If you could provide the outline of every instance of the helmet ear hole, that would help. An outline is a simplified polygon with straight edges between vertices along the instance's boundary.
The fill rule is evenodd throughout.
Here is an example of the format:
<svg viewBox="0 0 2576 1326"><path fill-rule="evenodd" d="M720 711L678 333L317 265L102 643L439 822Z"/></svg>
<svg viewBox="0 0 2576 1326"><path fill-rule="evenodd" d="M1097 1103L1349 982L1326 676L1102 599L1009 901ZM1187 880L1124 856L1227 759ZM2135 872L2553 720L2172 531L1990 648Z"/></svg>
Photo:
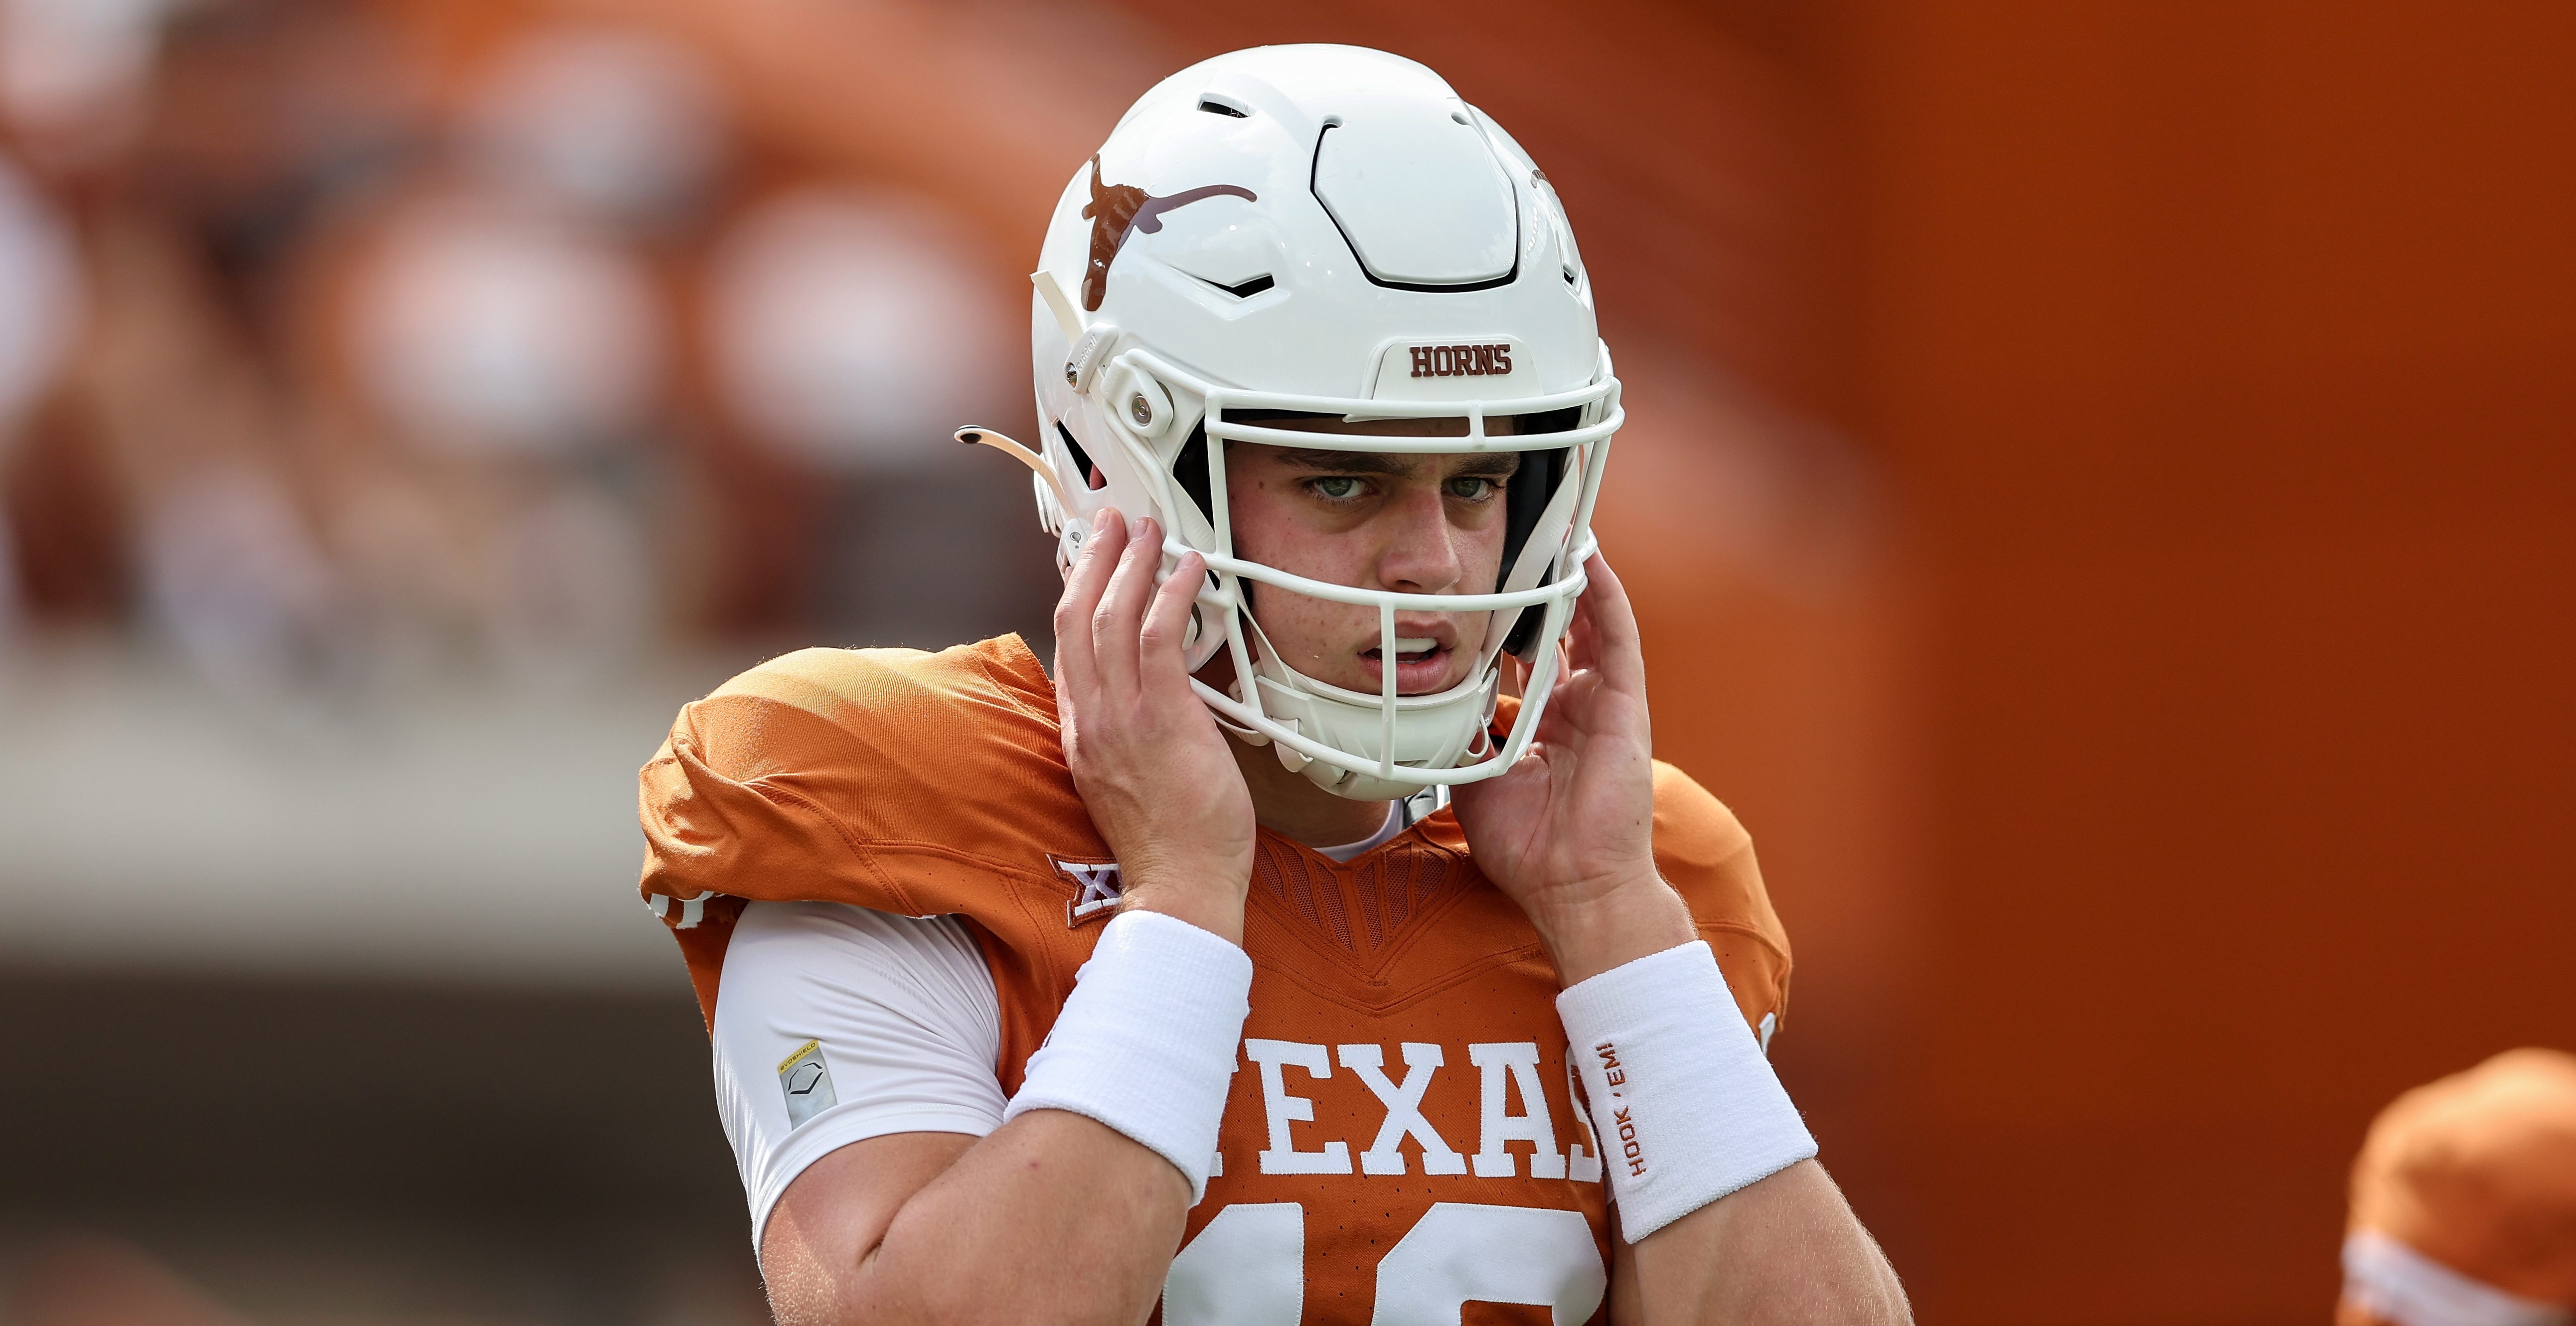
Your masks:
<svg viewBox="0 0 2576 1326"><path fill-rule="evenodd" d="M1213 524L1213 508L1208 445L1205 424L1202 420L1192 431L1175 456L1172 465L1173 478L1183 492L1196 506L1202 518Z"/></svg>
<svg viewBox="0 0 2576 1326"><path fill-rule="evenodd" d="M1201 601L1194 607L1189 619L1184 640L1184 662L1189 671L1196 673L1225 651L1227 639L1222 615L1226 610ZM1217 576L1211 571L1204 574L1205 588L1212 591L1220 587Z"/></svg>
<svg viewBox="0 0 2576 1326"><path fill-rule="evenodd" d="M1081 445L1075 439L1069 428L1059 419L1054 422L1054 426L1068 455L1075 465L1087 488L1096 491L1106 487L1106 479Z"/></svg>

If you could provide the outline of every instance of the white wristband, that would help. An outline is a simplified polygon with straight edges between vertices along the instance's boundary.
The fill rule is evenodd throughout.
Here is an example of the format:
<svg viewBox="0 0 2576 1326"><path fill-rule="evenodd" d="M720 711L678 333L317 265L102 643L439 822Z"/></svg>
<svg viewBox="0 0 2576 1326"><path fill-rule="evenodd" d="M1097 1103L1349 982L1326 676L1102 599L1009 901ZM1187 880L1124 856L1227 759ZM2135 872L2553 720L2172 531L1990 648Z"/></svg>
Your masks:
<svg viewBox="0 0 2576 1326"><path fill-rule="evenodd" d="M2344 1299L2379 1318L2415 1326L2567 1326L2576 1320L2576 1309L2514 1296L2456 1271L2375 1230L2363 1229L2349 1233L2343 1248Z"/></svg>
<svg viewBox="0 0 2576 1326"><path fill-rule="evenodd" d="M1585 1090L1626 1240L1632 1243L1717 1199L1817 1153L1813 1140L1730 996L1709 944L1701 940L1634 960L1567 988L1556 1002Z"/></svg>
<svg viewBox="0 0 2576 1326"><path fill-rule="evenodd" d="M1033 1109L1062 1109L1094 1119L1165 1157L1189 1179L1193 1204L1203 1198L1248 1005L1252 965L1244 950L1204 929L1160 913L1132 911L1109 921L1043 1045L1029 1059L1023 1085L1003 1110L1006 1123Z"/></svg>

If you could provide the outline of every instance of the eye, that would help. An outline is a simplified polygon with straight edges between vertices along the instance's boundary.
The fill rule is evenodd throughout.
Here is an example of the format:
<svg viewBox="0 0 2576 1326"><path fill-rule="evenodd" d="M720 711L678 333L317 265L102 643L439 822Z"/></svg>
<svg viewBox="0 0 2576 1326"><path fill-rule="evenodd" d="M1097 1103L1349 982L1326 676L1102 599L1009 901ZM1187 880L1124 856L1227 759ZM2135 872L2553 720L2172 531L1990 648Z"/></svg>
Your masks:
<svg viewBox="0 0 2576 1326"><path fill-rule="evenodd" d="M1449 479L1445 487L1451 497L1472 502L1481 502L1489 499L1499 490L1500 484L1493 478L1477 476L1460 476Z"/></svg>
<svg viewBox="0 0 2576 1326"><path fill-rule="evenodd" d="M1342 502L1352 500L1360 496L1364 486L1363 480L1355 476L1341 475L1318 476L1308 481L1309 488L1320 497L1333 502Z"/></svg>

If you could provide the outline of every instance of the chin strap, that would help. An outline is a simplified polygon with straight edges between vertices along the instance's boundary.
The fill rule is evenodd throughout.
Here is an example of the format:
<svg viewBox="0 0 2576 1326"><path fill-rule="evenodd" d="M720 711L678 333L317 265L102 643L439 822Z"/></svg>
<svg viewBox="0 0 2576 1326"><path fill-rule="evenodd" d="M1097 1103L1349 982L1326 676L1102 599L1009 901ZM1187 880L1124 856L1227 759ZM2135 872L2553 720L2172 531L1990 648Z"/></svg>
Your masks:
<svg viewBox="0 0 2576 1326"><path fill-rule="evenodd" d="M1062 510L1070 512L1075 508L1053 470L1040 455L1023 444L995 430L978 426L969 426L955 431L954 436L960 443L989 446L1019 460L1037 475L1054 493Z"/></svg>

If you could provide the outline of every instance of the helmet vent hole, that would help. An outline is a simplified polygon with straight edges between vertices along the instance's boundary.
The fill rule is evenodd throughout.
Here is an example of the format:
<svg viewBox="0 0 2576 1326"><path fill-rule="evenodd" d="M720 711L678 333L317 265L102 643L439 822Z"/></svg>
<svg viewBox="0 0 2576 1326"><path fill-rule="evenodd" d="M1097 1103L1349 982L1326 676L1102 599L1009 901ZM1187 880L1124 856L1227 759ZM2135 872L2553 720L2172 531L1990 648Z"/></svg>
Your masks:
<svg viewBox="0 0 2576 1326"><path fill-rule="evenodd" d="M1203 112L1239 119L1248 118L1250 113L1248 109L1228 98L1215 94L1203 94L1197 105L1197 109Z"/></svg>
<svg viewBox="0 0 2576 1326"><path fill-rule="evenodd" d="M1471 126L1471 120L1464 111L1453 111L1450 117L1454 122L1464 126Z"/></svg>
<svg viewBox="0 0 2576 1326"><path fill-rule="evenodd" d="M1240 299L1246 299L1272 289L1276 282L1271 274L1262 274L1239 283L1231 285L1200 277L1205 283Z"/></svg>

